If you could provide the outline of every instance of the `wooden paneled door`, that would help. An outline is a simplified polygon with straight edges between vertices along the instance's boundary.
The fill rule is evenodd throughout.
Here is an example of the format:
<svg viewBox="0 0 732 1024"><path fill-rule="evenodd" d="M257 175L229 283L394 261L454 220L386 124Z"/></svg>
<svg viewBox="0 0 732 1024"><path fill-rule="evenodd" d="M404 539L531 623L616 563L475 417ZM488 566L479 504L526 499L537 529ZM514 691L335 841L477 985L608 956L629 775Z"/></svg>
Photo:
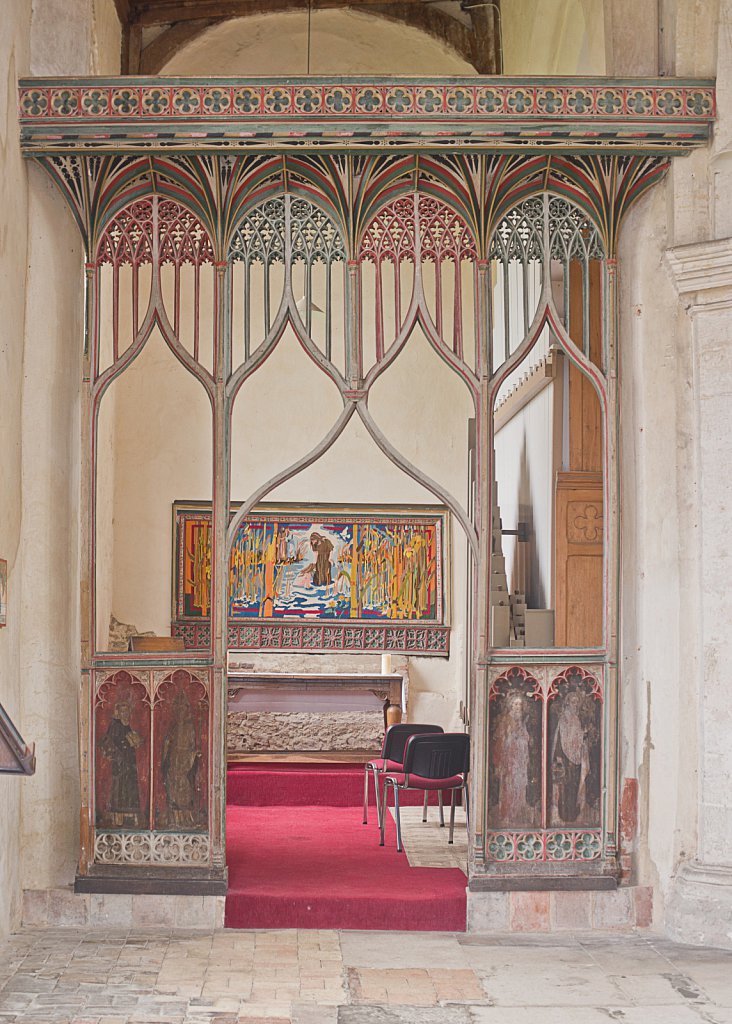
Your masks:
<svg viewBox="0 0 732 1024"><path fill-rule="evenodd" d="M556 572L555 587L556 601L555 642L557 647L601 647L603 640L603 482L601 473L575 472L558 473L556 488Z"/></svg>

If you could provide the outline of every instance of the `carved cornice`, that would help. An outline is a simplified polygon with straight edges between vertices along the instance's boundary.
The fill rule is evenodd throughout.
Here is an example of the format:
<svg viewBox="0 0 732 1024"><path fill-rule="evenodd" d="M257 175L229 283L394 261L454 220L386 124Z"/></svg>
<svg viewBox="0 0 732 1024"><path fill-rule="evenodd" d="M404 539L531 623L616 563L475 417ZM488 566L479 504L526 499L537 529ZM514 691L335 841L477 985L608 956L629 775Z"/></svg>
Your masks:
<svg viewBox="0 0 732 1024"><path fill-rule="evenodd" d="M672 275L675 286L686 309L692 315L702 310L715 310L732 308L732 237L678 246L666 251L665 258Z"/></svg>
<svg viewBox="0 0 732 1024"><path fill-rule="evenodd" d="M19 96L22 147L27 154L81 151L149 152L180 149L226 150L381 149L399 150L468 148L486 151L595 151L675 153L707 143L715 113L715 94L712 82L684 80L406 78L184 79L136 78L104 79L27 79L20 81Z"/></svg>

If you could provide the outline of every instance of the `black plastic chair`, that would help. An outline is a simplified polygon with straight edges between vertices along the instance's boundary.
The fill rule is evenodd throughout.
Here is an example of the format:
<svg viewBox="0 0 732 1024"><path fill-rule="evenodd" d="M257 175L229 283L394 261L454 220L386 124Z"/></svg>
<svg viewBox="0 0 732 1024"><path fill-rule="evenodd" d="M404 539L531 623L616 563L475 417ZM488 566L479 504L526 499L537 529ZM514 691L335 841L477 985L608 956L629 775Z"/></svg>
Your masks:
<svg viewBox="0 0 732 1024"><path fill-rule="evenodd" d="M377 823L381 826L381 797L379 783L380 776L389 771L402 772L405 747L410 737L419 734L432 734L445 732L441 726L415 723L400 723L388 727L385 733L380 758L364 765L364 791L363 824L367 824L368 793L369 771L373 775L377 812ZM428 794L425 793L423 809L423 821L426 821L427 803ZM440 793L440 823L444 826L444 817Z"/></svg>
<svg viewBox="0 0 732 1024"><path fill-rule="evenodd" d="M447 789L451 791L451 803L449 843L453 844L455 809L455 795L457 791L462 792L469 823L469 811L467 782L470 766L470 737L464 733L443 733L439 735L413 735L407 740L402 770L398 772L390 770L382 774L382 804L380 818L380 845L384 845L388 788L393 789L397 839L397 851L402 852L399 792L409 790L423 790L426 796L430 791L437 790L440 794Z"/></svg>

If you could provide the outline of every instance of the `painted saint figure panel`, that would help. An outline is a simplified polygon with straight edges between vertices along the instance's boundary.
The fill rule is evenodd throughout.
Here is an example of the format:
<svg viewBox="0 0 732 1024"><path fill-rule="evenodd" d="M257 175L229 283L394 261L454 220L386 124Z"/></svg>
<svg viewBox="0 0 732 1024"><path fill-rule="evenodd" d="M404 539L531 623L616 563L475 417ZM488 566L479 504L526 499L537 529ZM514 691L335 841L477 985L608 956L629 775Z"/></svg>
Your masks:
<svg viewBox="0 0 732 1024"><path fill-rule="evenodd" d="M513 668L497 679L491 688L489 707L489 792L488 823L490 828L503 829L537 828L541 826L542 810L542 702L539 682L522 669Z"/></svg>
<svg viewBox="0 0 732 1024"><path fill-rule="evenodd" d="M601 767L602 695L598 682L591 676L586 676L579 668L572 668L553 681L548 691L547 809L550 826L599 827L601 820Z"/></svg>
<svg viewBox="0 0 732 1024"><path fill-rule="evenodd" d="M98 827L116 829L147 829L149 825L150 732L150 703L147 689L141 681L126 671L119 671L102 683L97 694L95 712L96 749L95 754L96 820Z"/></svg>
<svg viewBox="0 0 732 1024"><path fill-rule="evenodd" d="M198 677L186 670L178 669L167 675L156 689L153 714L154 722L154 780L153 784L154 826L155 830L191 831L207 829L208 819L209 714L210 701L206 686Z"/></svg>

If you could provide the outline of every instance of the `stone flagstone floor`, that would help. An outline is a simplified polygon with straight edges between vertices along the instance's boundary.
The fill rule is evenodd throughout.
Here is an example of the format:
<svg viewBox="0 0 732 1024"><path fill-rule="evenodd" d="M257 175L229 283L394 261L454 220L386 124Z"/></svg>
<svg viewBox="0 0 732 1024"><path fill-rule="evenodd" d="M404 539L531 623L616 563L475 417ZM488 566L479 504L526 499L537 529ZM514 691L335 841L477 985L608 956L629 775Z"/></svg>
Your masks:
<svg viewBox="0 0 732 1024"><path fill-rule="evenodd" d="M676 945L653 935L588 934L543 936L307 931L127 931L26 929L0 945L0 1024L274 1024L609 1024L732 1024L732 953Z"/></svg>

